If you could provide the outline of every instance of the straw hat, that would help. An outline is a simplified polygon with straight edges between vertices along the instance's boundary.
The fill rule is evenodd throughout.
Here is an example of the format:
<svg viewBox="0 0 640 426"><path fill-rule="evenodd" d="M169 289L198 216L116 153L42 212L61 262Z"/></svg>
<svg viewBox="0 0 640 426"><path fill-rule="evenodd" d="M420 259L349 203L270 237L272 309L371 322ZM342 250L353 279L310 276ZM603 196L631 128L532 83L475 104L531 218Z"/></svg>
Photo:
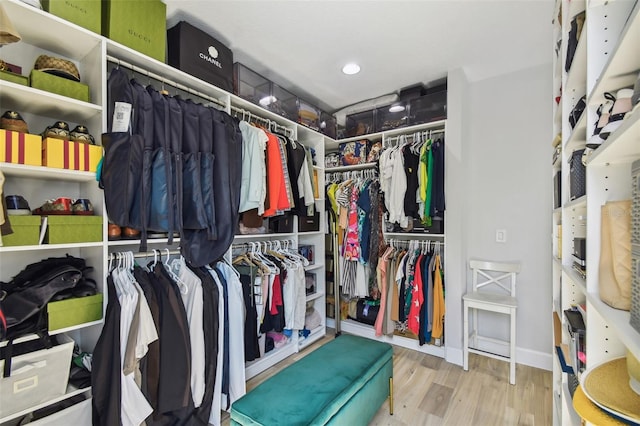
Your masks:
<svg viewBox="0 0 640 426"><path fill-rule="evenodd" d="M3 7L0 4L0 45L2 45L17 42L21 40L21 37L13 25Z"/></svg>
<svg viewBox="0 0 640 426"><path fill-rule="evenodd" d="M41 55L35 60L34 69L65 78L80 82L80 74L75 64L71 61L46 55Z"/></svg>

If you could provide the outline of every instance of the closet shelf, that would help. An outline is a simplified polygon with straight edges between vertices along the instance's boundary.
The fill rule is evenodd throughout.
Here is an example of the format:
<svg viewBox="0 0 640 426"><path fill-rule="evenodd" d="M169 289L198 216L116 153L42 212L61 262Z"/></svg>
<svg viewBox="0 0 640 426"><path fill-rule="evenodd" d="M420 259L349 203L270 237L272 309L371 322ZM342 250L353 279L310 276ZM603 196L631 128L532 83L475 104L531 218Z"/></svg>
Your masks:
<svg viewBox="0 0 640 426"><path fill-rule="evenodd" d="M585 23L582 30L583 31L577 46L571 66L567 74L565 85L562 90L563 96L572 96L577 99L586 94L585 92L587 72L587 36L587 24Z"/></svg>
<svg viewBox="0 0 640 426"><path fill-rule="evenodd" d="M69 327L61 329L54 330L49 332L49 336L66 333L73 331L78 330L97 325L103 324L103 319L80 324ZM35 334L27 334L29 335L22 336L14 340L14 344L21 343L37 339L39 337ZM0 347L6 346L8 342L6 341L0 341Z"/></svg>
<svg viewBox="0 0 640 426"><path fill-rule="evenodd" d="M320 292L316 292L306 296L306 302L312 301L320 298L324 296L324 293Z"/></svg>
<svg viewBox="0 0 640 426"><path fill-rule="evenodd" d="M565 274L569 276L569 277L574 284L583 294L587 294L586 285L586 280L576 271L569 265L563 265L562 269Z"/></svg>
<svg viewBox="0 0 640 426"><path fill-rule="evenodd" d="M326 329L324 325L320 325L312 330L310 334L306 338L299 340L298 345L299 350L301 350L315 342L325 336L326 332L325 331Z"/></svg>
<svg viewBox="0 0 640 426"><path fill-rule="evenodd" d="M288 357L294 354L297 350L296 344L292 338L288 343L278 349L274 349L256 360L245 363L245 374L247 380L251 378L282 361Z"/></svg>
<svg viewBox="0 0 640 426"><path fill-rule="evenodd" d="M443 239L445 238L445 234L433 234L427 233L421 232L423 233L400 232L384 232L384 237L390 237L394 238L398 237L407 239L420 238L428 239L432 238Z"/></svg>
<svg viewBox="0 0 640 426"><path fill-rule="evenodd" d="M576 150L584 148L586 143L587 127L587 118L586 118L588 114L585 111L581 116L573 130L571 132L565 144L564 149L568 154Z"/></svg>
<svg viewBox="0 0 640 426"><path fill-rule="evenodd" d="M54 244L31 245L21 246L6 246L0 247L0 253L22 252L29 251L36 251L57 250L64 249L89 248L103 248L103 242L87 242L85 243Z"/></svg>
<svg viewBox="0 0 640 426"><path fill-rule="evenodd" d="M640 359L640 334L630 324L630 313L626 311L615 309L604 303L596 292L586 292L588 305L587 312L592 308L601 316L618 337L627 349L631 351L636 358Z"/></svg>
<svg viewBox="0 0 640 426"><path fill-rule="evenodd" d="M109 39L106 39L107 53L112 56L137 68L136 71L144 75L146 71L165 77L170 90L171 85L169 82L184 86L179 88L183 90L186 88L203 93L218 100L224 109L229 105L229 94L225 91L169 65L148 56L142 54L128 47Z"/></svg>
<svg viewBox="0 0 640 426"><path fill-rule="evenodd" d="M605 102L604 93L626 87L632 87L637 77L638 71L640 68L640 57L638 54L638 40L640 40L640 7L636 6L625 27L622 31L618 44L614 52L609 56L609 60L605 66L592 91L589 98L589 104L594 105L598 105Z"/></svg>
<svg viewBox="0 0 640 426"><path fill-rule="evenodd" d="M571 395L568 386L568 382L564 381L562 387L562 399L564 404L566 404L566 409L570 416L567 422L567 423L562 422L563 426L568 424L573 426L577 426L582 424L581 419L574 409ZM563 417L563 421L565 420Z"/></svg>
<svg viewBox="0 0 640 426"><path fill-rule="evenodd" d="M311 264L305 267L305 271L311 271L322 268L325 266L323 263L318 263L314 264Z"/></svg>
<svg viewBox="0 0 640 426"><path fill-rule="evenodd" d="M13 419L16 419L29 413L55 403L91 390L91 387L87 387L78 389L72 386L73 385L68 385L67 390L65 394L29 408L7 416L0 418L0 424L7 422Z"/></svg>
<svg viewBox="0 0 640 426"><path fill-rule="evenodd" d="M566 204L562 207L567 209L574 208L586 208L587 201L587 197L588 196L584 195L580 197L570 201L566 203Z"/></svg>
<svg viewBox="0 0 640 426"><path fill-rule="evenodd" d="M589 161L589 165L597 166L620 163L628 163L636 159L640 156L640 146L638 143L640 139L640 108L637 108L630 117L625 117L621 126L597 149L593 153Z"/></svg>
<svg viewBox="0 0 640 426"><path fill-rule="evenodd" d="M0 162L0 170L7 176L11 176L25 178L32 178L52 180L83 182L96 182L96 172L90 172L53 168L42 166L35 166Z"/></svg>
<svg viewBox="0 0 640 426"><path fill-rule="evenodd" d="M108 241L109 247L124 246L138 245L139 247L141 241L138 239L122 239L120 240L112 240ZM168 241L168 238L150 238L146 240L148 245L167 245ZM180 241L180 238L173 238L173 245L179 245Z"/></svg>
<svg viewBox="0 0 640 426"><path fill-rule="evenodd" d="M47 50L75 60L80 60L101 43L101 36L56 16L38 9L21 1L15 0L7 0L3 3L3 7L22 38L22 42L36 46L40 49Z"/></svg>
<svg viewBox="0 0 640 426"><path fill-rule="evenodd" d="M295 235L294 231L291 233L276 233L254 234L243 234L235 235L234 240L239 241L258 239L292 239Z"/></svg>
<svg viewBox="0 0 640 426"><path fill-rule="evenodd" d="M52 118L54 120L59 119L62 111L67 121L86 123L90 119L101 114L102 110L102 106L91 103L82 101L39 89L3 80L0 80L0 90L3 110L8 109L19 111L28 111L33 114Z"/></svg>

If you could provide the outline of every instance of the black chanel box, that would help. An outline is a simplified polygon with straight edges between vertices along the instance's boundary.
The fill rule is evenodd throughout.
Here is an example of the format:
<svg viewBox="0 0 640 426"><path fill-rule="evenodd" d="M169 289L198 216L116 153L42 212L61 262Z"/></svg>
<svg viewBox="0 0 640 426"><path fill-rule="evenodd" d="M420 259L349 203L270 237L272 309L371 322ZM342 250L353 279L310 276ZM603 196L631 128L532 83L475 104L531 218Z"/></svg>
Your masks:
<svg viewBox="0 0 640 426"><path fill-rule="evenodd" d="M229 92L233 92L233 54L231 50L219 41L201 30L185 21L181 21L167 31L168 64Z"/></svg>

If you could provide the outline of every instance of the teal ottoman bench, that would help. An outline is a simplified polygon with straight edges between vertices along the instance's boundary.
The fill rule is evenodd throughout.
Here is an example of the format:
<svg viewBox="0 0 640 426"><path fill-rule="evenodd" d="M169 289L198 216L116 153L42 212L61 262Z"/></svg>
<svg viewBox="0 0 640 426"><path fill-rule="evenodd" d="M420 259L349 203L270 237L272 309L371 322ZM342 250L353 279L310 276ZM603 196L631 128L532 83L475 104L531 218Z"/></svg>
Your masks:
<svg viewBox="0 0 640 426"><path fill-rule="evenodd" d="M393 414L393 350L389 344L351 335L341 335L269 378L232 404L231 411L231 425L263 425L268 426L289 425L367 425L388 396L390 413Z"/></svg>

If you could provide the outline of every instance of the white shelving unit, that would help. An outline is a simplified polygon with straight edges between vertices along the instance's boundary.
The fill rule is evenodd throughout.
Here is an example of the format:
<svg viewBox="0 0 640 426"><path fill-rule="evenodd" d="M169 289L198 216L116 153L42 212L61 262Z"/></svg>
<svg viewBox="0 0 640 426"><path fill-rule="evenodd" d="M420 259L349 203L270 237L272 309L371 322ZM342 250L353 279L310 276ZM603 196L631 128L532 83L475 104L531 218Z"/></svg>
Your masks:
<svg viewBox="0 0 640 426"><path fill-rule="evenodd" d="M447 327L445 318L445 330L444 343L440 346L426 344L421 346L417 340L399 335L376 337L373 327L350 319L340 320L340 327L342 331L382 341L442 358L446 358L447 332ZM387 131L337 140L326 145L325 150L330 151L336 151L341 143L349 142L367 139L373 142L382 142L382 146L388 146L391 140L395 144L395 138L402 135L411 135L418 132L433 130L446 131L446 119L407 127L398 128ZM395 233L386 231L383 233L386 239L403 240L430 240L444 243L445 239L447 223L445 210L445 234L399 232ZM377 162L356 165L325 168L326 173L371 169L377 167ZM448 269L447 252L445 243L443 254L445 277L446 286L446 273ZM330 327L335 327L335 319L328 318L327 322ZM449 306L449 302L445 299L447 313L454 312ZM445 150L445 168L448 155ZM445 149L447 146L445 137Z"/></svg>
<svg viewBox="0 0 640 426"><path fill-rule="evenodd" d="M586 195L575 200L569 200L570 175L568 161L573 151L583 148L593 133L597 117L597 108L605 101L604 92L615 94L620 89L632 86L640 70L640 4L634 1L557 0L553 28L555 40L562 38L560 53L554 57L554 98L562 86L562 97L559 105L555 105L552 138L562 132L562 162L552 168L552 176L561 169L562 177L562 208L552 210L553 236L553 303L552 310L561 320L561 330L556 338L566 345L570 339L563 311L579 304L586 306L586 368L625 355L627 349L640 359L640 334L629 325L629 312L614 309L600 300L598 288L600 245L601 207L605 202L631 198L631 163L640 157L640 109L626 117L622 126L588 157L586 164ZM553 364L554 425L579 425L581 420L574 410L568 386L568 378L557 359ZM571 68L567 74L564 70L568 35L572 18L581 10L586 10L586 20ZM572 268L573 238L586 238L587 243L586 279ZM569 125L568 116L581 95L586 95L587 107L574 130ZM557 226L562 223L561 247L557 242ZM561 25L557 17L560 9L562 13Z"/></svg>
<svg viewBox="0 0 640 426"><path fill-rule="evenodd" d="M237 235L233 243L281 239L292 241L295 248L303 244L314 245L316 253L324 253L325 230L324 193L324 149L335 142L324 135L262 108L186 73L60 18L37 9L19 0L0 0L3 8L22 37L21 42L3 46L2 59L20 66L26 71L30 70L39 55L46 54L71 60L78 66L82 82L90 86L90 102L84 102L6 81L0 79L0 103L4 109L18 110L27 122L31 133L39 133L57 120L65 120L72 128L79 124L85 125L100 144L100 135L106 127L108 62L119 64L151 78L166 83L170 91L177 90L209 100L222 110L230 114L233 107L272 121L288 129L296 141L315 150L315 157L318 163L314 168L320 194L315 199L315 206L320 215L320 229L316 232L297 232L299 222L295 219L292 233L257 235ZM107 237L107 218L102 191L98 186L94 173L4 163L0 163L0 169L6 177L5 194L19 194L24 196L34 209L47 199L63 196L74 198L90 198L96 215L103 216L103 241L94 243L38 245L34 246L0 247L0 280L8 280L29 264L50 256L62 256L67 253L84 259L95 269L92 276L98 283L98 291L105 292L104 277L107 270L109 253L127 250L137 251L140 240L125 240L109 241ZM306 338L299 337L296 329L288 344L246 365L246 377L250 378L297 352L324 336L327 331L325 321L320 326L312 330ZM91 352L100 334L103 322L99 320L56 331L51 334L68 333L86 351ZM324 263L320 262L306 270L316 273L317 289L314 294L307 297L307 303L318 311L322 318L326 318ZM179 248L180 241L177 237L169 247L167 238L148 239L149 247L158 249ZM30 409L34 410L88 390L69 389L65 395ZM23 415L22 411L0 419L0 424ZM104 297L103 314L108 298ZM28 340L35 336L27 336L22 340ZM231 247L226 254L231 257Z"/></svg>

